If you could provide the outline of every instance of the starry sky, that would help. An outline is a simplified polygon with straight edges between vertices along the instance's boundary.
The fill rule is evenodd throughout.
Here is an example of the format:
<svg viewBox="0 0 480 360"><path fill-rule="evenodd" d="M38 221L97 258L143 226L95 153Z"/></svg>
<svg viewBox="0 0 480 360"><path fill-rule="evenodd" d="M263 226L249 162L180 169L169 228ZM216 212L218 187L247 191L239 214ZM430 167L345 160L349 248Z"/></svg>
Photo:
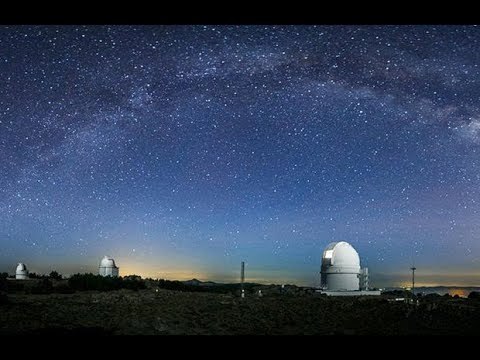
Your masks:
<svg viewBox="0 0 480 360"><path fill-rule="evenodd" d="M419 284L480 285L480 28L473 26L395 26L311 25L259 26L147 25L73 26L0 26L0 271L14 272L17 262L24 262L32 272L47 273L54 269L62 273L95 272L103 255L114 257L122 275L133 274L157 278L238 281L241 260L246 261L246 281L318 285L322 251L329 242L343 240L352 244L360 254L362 266L369 266L372 286L387 286L409 281L409 267L415 262Z"/></svg>

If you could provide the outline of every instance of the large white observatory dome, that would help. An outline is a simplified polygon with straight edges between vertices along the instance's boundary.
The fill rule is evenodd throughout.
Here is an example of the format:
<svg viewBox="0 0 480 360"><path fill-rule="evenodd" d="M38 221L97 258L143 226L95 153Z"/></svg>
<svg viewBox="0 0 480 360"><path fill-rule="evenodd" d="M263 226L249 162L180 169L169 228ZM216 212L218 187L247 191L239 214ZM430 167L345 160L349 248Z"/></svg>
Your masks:
<svg viewBox="0 0 480 360"><path fill-rule="evenodd" d="M16 270L16 279L23 280L28 279L28 271L26 265L22 263L18 263Z"/></svg>
<svg viewBox="0 0 480 360"><path fill-rule="evenodd" d="M104 276L111 276L115 277L119 275L119 269L116 265L114 259L108 256L104 256L100 263L99 270L99 275Z"/></svg>
<svg viewBox="0 0 480 360"><path fill-rule="evenodd" d="M323 252L321 270L321 284L323 289L334 291L354 291L360 289L359 276L360 278L360 259L356 250L347 242L342 241L330 243Z"/></svg>

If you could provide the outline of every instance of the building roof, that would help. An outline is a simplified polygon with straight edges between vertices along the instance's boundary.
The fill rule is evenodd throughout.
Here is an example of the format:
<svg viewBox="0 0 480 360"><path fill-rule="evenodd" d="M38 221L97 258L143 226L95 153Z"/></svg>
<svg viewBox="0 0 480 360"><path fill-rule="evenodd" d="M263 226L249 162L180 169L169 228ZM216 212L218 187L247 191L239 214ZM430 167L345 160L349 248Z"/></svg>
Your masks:
<svg viewBox="0 0 480 360"><path fill-rule="evenodd" d="M26 265L22 263L18 263L16 270L17 274L19 272L23 272L27 271L27 269Z"/></svg>
<svg viewBox="0 0 480 360"><path fill-rule="evenodd" d="M116 267L114 259L108 256L104 256L100 263L100 267L114 268Z"/></svg>
<svg viewBox="0 0 480 360"><path fill-rule="evenodd" d="M360 260L359 256L357 252L349 243L342 241L338 242L333 242L328 245L325 249L323 253L322 260L322 265L325 266L352 267L360 267Z"/></svg>

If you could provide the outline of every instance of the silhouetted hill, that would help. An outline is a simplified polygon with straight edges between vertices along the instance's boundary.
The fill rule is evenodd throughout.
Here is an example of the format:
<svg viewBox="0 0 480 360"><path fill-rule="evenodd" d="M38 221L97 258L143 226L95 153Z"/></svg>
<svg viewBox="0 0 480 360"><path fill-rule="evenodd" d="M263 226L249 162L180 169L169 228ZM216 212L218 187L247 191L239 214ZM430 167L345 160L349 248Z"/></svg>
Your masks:
<svg viewBox="0 0 480 360"><path fill-rule="evenodd" d="M182 282L183 284L193 286L221 286L226 284L221 283L217 283L210 281L206 281L204 282L194 278L194 279L183 281Z"/></svg>

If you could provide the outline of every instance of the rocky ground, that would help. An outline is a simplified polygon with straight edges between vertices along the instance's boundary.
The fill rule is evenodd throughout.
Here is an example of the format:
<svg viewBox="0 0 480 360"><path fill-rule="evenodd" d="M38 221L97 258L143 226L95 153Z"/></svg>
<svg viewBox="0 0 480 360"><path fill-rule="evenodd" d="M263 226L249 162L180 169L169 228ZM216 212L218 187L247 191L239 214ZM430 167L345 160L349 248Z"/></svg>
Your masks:
<svg viewBox="0 0 480 360"><path fill-rule="evenodd" d="M140 291L124 290L105 292L77 292L73 294L52 294L44 295L22 294L8 294L8 300L0 304L0 334L91 334L95 335L112 334L315 334L323 335L336 334L476 334L480 334L480 301L468 299L442 299L421 302L419 306L390 302L385 298L330 298L315 296L270 296L258 297L252 296L242 299L234 295L184 292L159 289L149 289Z"/></svg>

